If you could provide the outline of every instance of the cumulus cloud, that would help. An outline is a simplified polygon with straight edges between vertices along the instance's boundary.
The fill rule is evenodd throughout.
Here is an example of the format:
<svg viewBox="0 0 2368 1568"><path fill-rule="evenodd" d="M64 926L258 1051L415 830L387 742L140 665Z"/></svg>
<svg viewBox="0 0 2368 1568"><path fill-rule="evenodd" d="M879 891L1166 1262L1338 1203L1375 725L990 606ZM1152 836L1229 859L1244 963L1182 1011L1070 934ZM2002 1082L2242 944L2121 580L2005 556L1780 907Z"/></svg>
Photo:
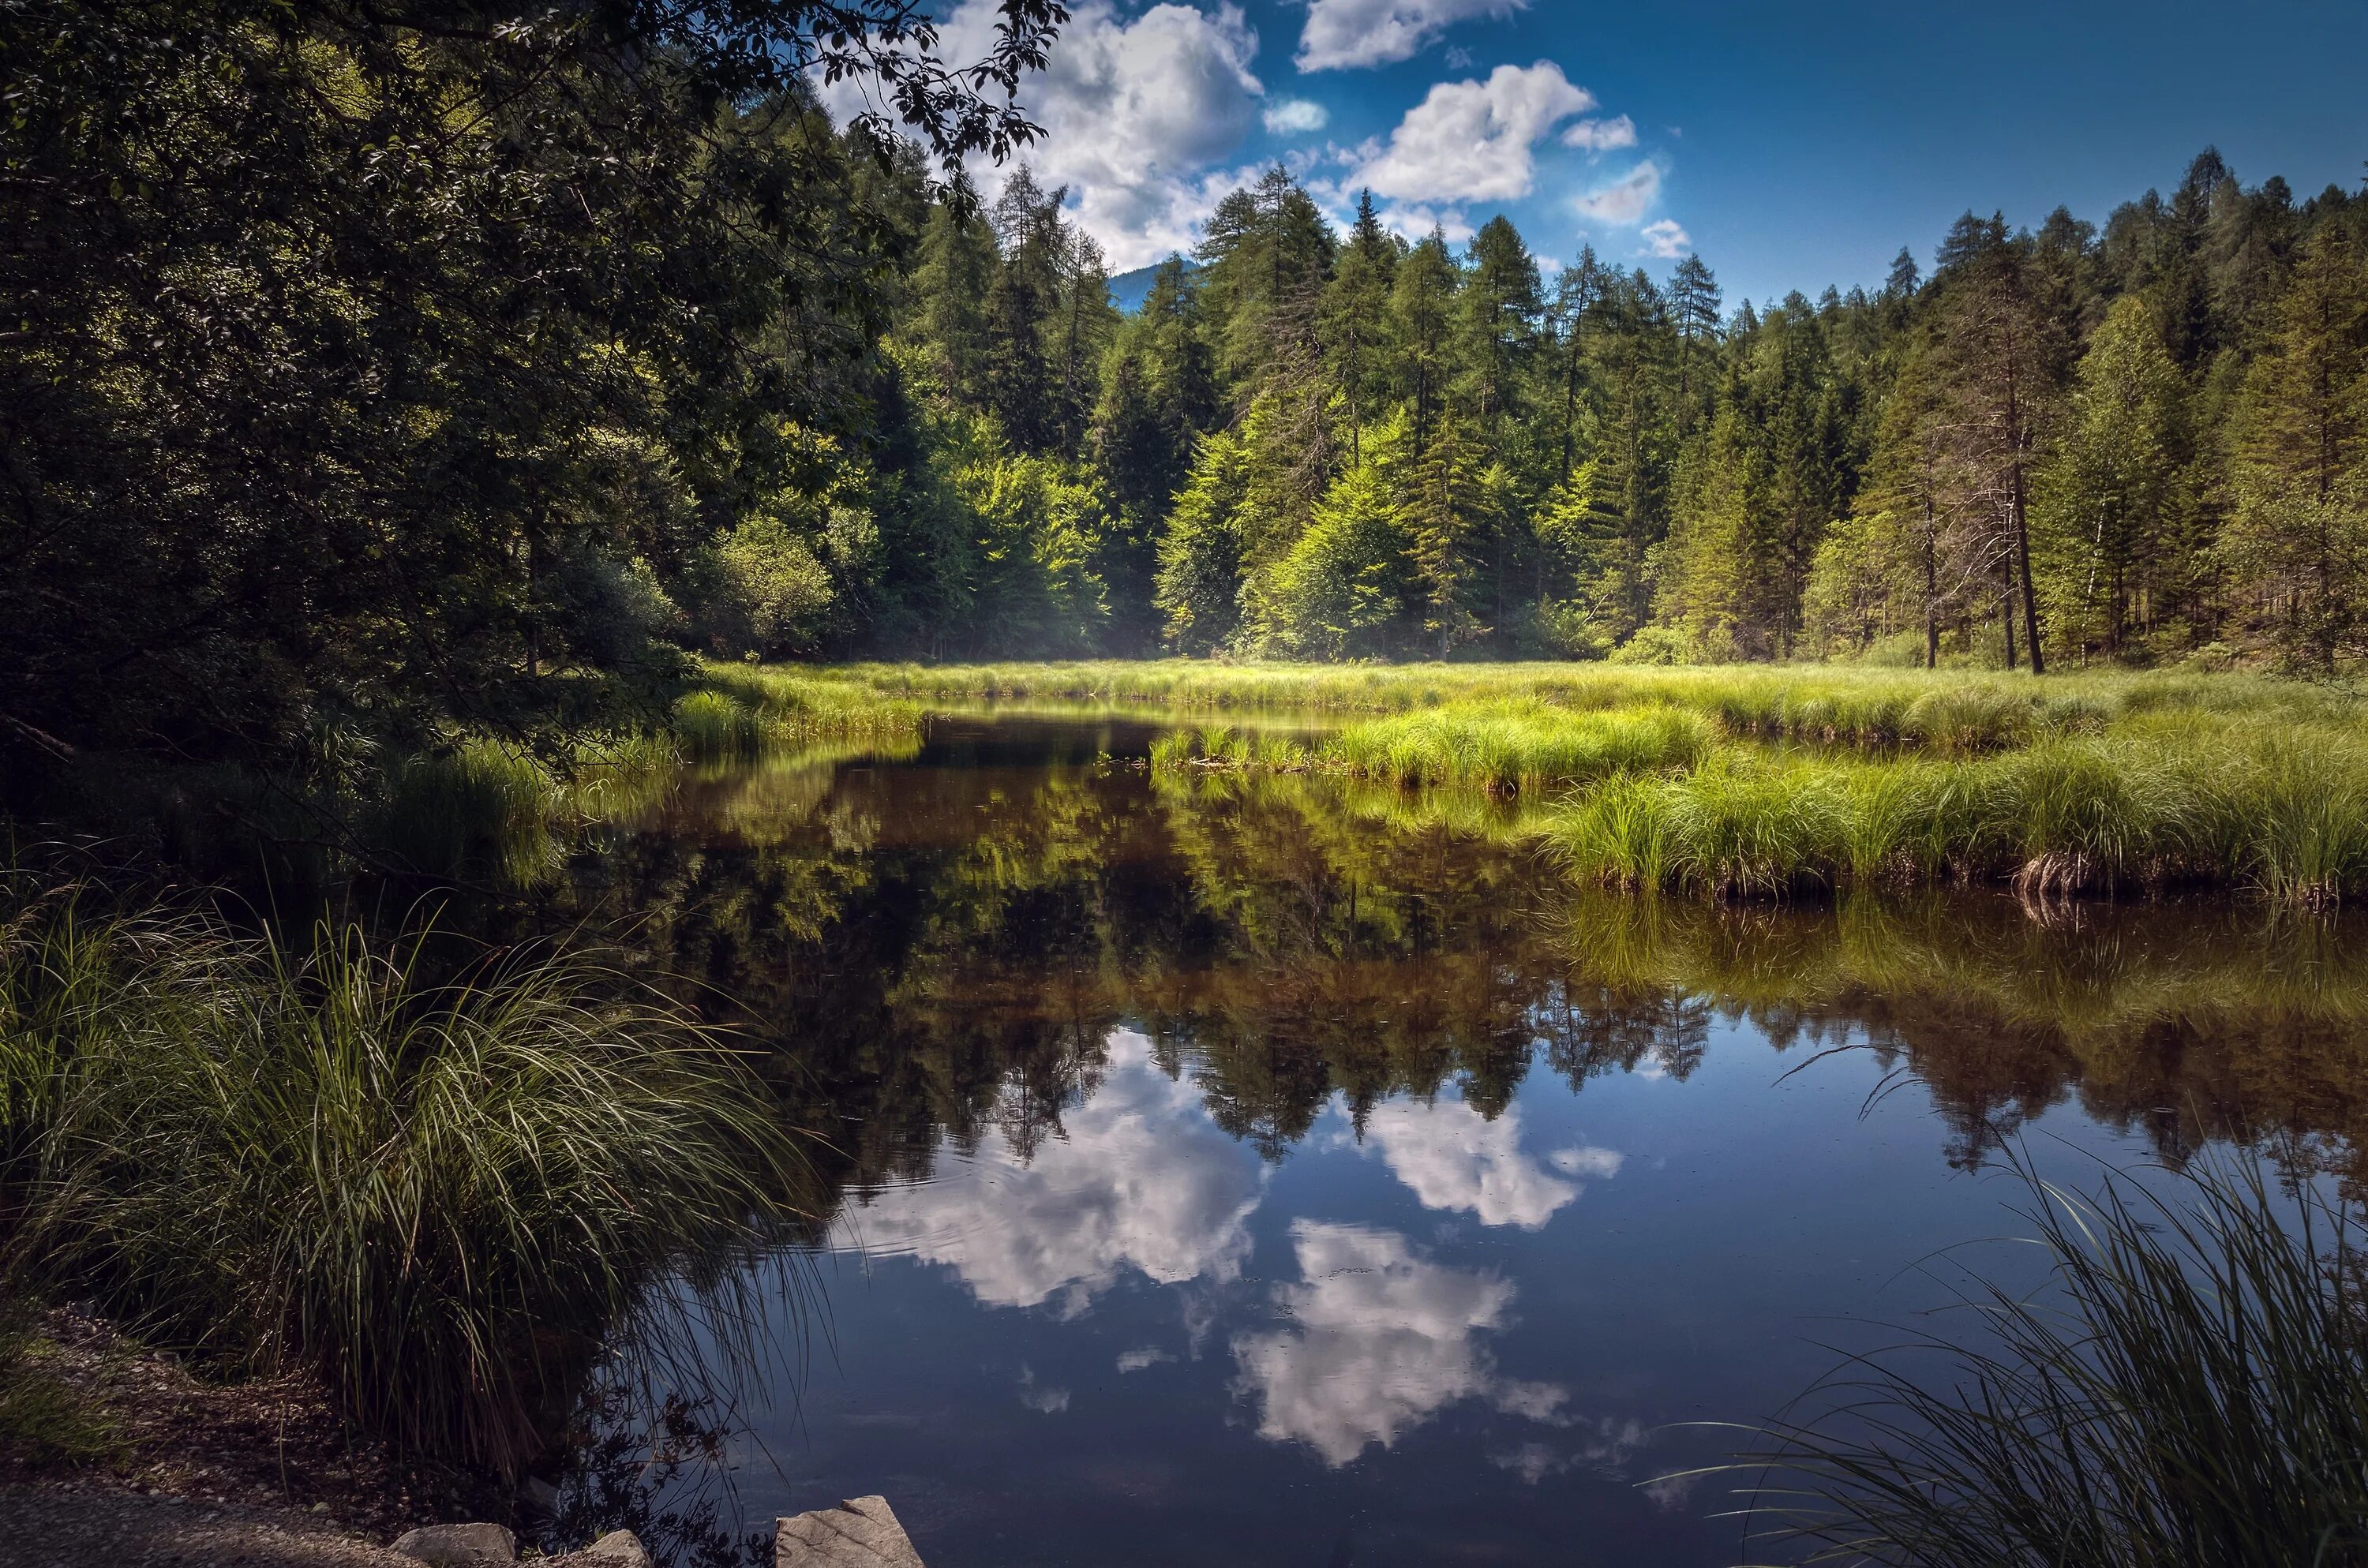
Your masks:
<svg viewBox="0 0 2368 1568"><path fill-rule="evenodd" d="M1587 119L1576 122L1563 132L1561 139L1564 145L1595 153L1634 147L1639 140L1632 119L1624 114L1609 119Z"/></svg>
<svg viewBox="0 0 2368 1568"><path fill-rule="evenodd" d="M1580 1185L1550 1173L1542 1162L1521 1151L1519 1110L1510 1108L1490 1121L1462 1100L1442 1100L1428 1105L1411 1101L1391 1101L1371 1113L1365 1136L1392 1171L1429 1210L1472 1213L1486 1226L1509 1225L1534 1231L1581 1194ZM1607 1177L1616 1175L1624 1157L1610 1149L1584 1147L1560 1150L1546 1157L1556 1168L1572 1176Z"/></svg>
<svg viewBox="0 0 2368 1568"><path fill-rule="evenodd" d="M1259 1406L1259 1435L1271 1440L1304 1442L1331 1467L1346 1466L1374 1442L1385 1448L1451 1403L1479 1398L1517 1417L1554 1419L1565 1395L1554 1386L1502 1379L1479 1335L1506 1325L1515 1286L1493 1273L1452 1267L1423 1258L1397 1233L1346 1224L1294 1221L1292 1234L1302 1282L1274 1287L1273 1305L1295 1325L1289 1330L1248 1332L1235 1337L1235 1391Z"/></svg>
<svg viewBox="0 0 2368 1568"><path fill-rule="evenodd" d="M1575 205L1585 217L1613 226L1625 227L1638 223L1657 198L1663 174L1656 163L1646 160L1616 179L1579 197Z"/></svg>
<svg viewBox="0 0 2368 1568"><path fill-rule="evenodd" d="M1411 58L1455 24L1474 18L1505 18L1526 6L1529 0L1312 0L1295 58L1301 72L1374 66Z"/></svg>
<svg viewBox="0 0 2368 1568"><path fill-rule="evenodd" d="M1322 130L1328 122L1328 112L1323 105L1307 99L1292 98L1275 101L1264 112L1264 123L1268 131L1279 134L1304 134Z"/></svg>
<svg viewBox="0 0 2368 1568"><path fill-rule="evenodd" d="M1691 244L1689 234L1676 221L1663 219L1644 226L1640 233L1648 255L1660 259L1675 259L1686 254Z"/></svg>
<svg viewBox="0 0 2368 1568"><path fill-rule="evenodd" d="M1117 1358L1117 1369L1124 1375L1146 1369L1152 1366L1172 1362L1177 1358L1169 1352L1155 1347L1144 1347L1122 1352Z"/></svg>
<svg viewBox="0 0 2368 1568"><path fill-rule="evenodd" d="M1529 67L1499 66L1485 80L1437 83L1420 104L1408 110L1383 147L1372 150L1347 183L1370 187L1378 195L1405 202L1508 201L1529 196L1534 182L1533 145L1562 121L1595 107L1594 96L1568 81L1558 64L1542 62Z"/></svg>
<svg viewBox="0 0 2368 1568"><path fill-rule="evenodd" d="M1130 19L1109 0L1081 0L1050 52L1046 70L1026 80L1020 97L1025 108L1047 133L1021 154L1045 187L1069 187L1072 216L1100 244L1114 271L1147 264L1194 243L1197 224L1235 181L1204 173L1210 164L1230 157L1261 121L1265 89L1253 71L1258 39L1237 5L1157 4ZM944 17L940 29L947 59L981 59L992 50L998 16L996 0L961 0ZM861 80L849 80L821 89L826 103L842 117L870 106ZM972 164L972 175L988 200L997 195L1010 170L979 160Z"/></svg>
<svg viewBox="0 0 2368 1568"><path fill-rule="evenodd" d="M1144 1037L1123 1029L1110 1036L1108 1072L1095 1096L1065 1119L1066 1139L1045 1143L1027 1165L993 1139L958 1176L925 1185L890 1189L840 1221L834 1244L876 1254L907 1255L951 1268L985 1305L1026 1308L1057 1299L1064 1313L1078 1313L1130 1269L1163 1284L1236 1278L1252 1245L1246 1223L1262 1197L1260 1162L1212 1122L1197 1092L1159 1071Z"/></svg>

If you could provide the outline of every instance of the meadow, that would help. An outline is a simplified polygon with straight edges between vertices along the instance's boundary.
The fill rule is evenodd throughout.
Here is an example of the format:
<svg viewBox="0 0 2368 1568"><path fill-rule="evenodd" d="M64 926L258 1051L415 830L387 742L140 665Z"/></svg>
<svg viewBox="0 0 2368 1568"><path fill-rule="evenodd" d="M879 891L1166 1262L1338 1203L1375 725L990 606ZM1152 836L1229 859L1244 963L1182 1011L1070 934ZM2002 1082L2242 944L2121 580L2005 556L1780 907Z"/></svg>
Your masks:
<svg viewBox="0 0 2368 1568"><path fill-rule="evenodd" d="M1338 666L1162 661L962 666L868 665L762 673L789 689L814 689L833 710L857 687L890 704L1094 703L1220 722L1180 726L1154 748L1158 767L1337 773L1379 783L1525 797L1527 828L1577 881L1761 899L1874 885L2002 884L2031 899L2196 887L2237 890L2284 904L2318 907L2368 892L2368 735L2361 699L2346 688L2246 674L2106 671L2035 678L2009 673L1811 666L1643 667L1579 664ZM1268 732L1251 718L1297 717L1325 727L1315 740Z"/></svg>

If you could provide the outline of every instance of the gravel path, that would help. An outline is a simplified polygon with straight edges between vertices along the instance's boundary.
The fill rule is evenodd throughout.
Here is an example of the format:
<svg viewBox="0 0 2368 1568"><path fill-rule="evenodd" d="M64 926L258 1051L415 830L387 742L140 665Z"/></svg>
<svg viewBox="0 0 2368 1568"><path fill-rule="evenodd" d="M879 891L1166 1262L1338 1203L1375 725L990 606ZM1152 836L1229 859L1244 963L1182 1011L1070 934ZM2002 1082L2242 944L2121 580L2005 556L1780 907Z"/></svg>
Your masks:
<svg viewBox="0 0 2368 1568"><path fill-rule="evenodd" d="M0 1484L0 1568L420 1568L415 1561L340 1534L334 1527L303 1514L97 1490L58 1491Z"/></svg>

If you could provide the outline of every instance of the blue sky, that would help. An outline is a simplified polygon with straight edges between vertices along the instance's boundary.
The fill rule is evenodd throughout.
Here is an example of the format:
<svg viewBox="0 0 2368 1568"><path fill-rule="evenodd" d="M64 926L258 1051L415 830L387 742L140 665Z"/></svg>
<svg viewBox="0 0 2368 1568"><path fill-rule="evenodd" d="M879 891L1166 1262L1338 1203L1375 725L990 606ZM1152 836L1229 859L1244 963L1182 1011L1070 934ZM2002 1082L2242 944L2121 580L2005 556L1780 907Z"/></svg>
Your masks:
<svg viewBox="0 0 2368 1568"><path fill-rule="evenodd" d="M2214 142L2248 185L2280 173L2303 195L2336 181L2356 188L2368 155L2368 1L2223 5L2094 3L1577 6L1549 0L1076 0L1072 23L1026 98L1052 133L1030 156L1046 185L1069 185L1071 208L1121 272L1188 245L1218 195L1280 156L1338 213L1369 183L1402 228L1464 234L1498 210L1511 216L1543 258L1566 262L1585 242L1608 257L1660 271L1694 248L1718 273L1729 301L1879 281L1903 243L1925 263L1950 220L1969 207L2034 223L2059 202L2092 221L2151 186L2168 189L2201 146ZM984 41L994 0L955 0L944 16L954 52Z"/></svg>

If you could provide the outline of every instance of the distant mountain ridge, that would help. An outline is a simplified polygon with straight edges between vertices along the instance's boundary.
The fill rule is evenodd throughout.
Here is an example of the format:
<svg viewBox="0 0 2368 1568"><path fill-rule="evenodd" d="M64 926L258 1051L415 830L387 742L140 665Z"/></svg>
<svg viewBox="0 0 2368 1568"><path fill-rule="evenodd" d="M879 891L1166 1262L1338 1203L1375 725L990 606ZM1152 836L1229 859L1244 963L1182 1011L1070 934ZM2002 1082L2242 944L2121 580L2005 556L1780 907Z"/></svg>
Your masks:
<svg viewBox="0 0 2368 1568"><path fill-rule="evenodd" d="M1110 278L1108 285L1112 304L1121 313L1132 314L1140 309L1150 290L1158 268L1166 264L1164 260ZM1182 257L1187 272L1198 272L1201 265L1189 257Z"/></svg>

